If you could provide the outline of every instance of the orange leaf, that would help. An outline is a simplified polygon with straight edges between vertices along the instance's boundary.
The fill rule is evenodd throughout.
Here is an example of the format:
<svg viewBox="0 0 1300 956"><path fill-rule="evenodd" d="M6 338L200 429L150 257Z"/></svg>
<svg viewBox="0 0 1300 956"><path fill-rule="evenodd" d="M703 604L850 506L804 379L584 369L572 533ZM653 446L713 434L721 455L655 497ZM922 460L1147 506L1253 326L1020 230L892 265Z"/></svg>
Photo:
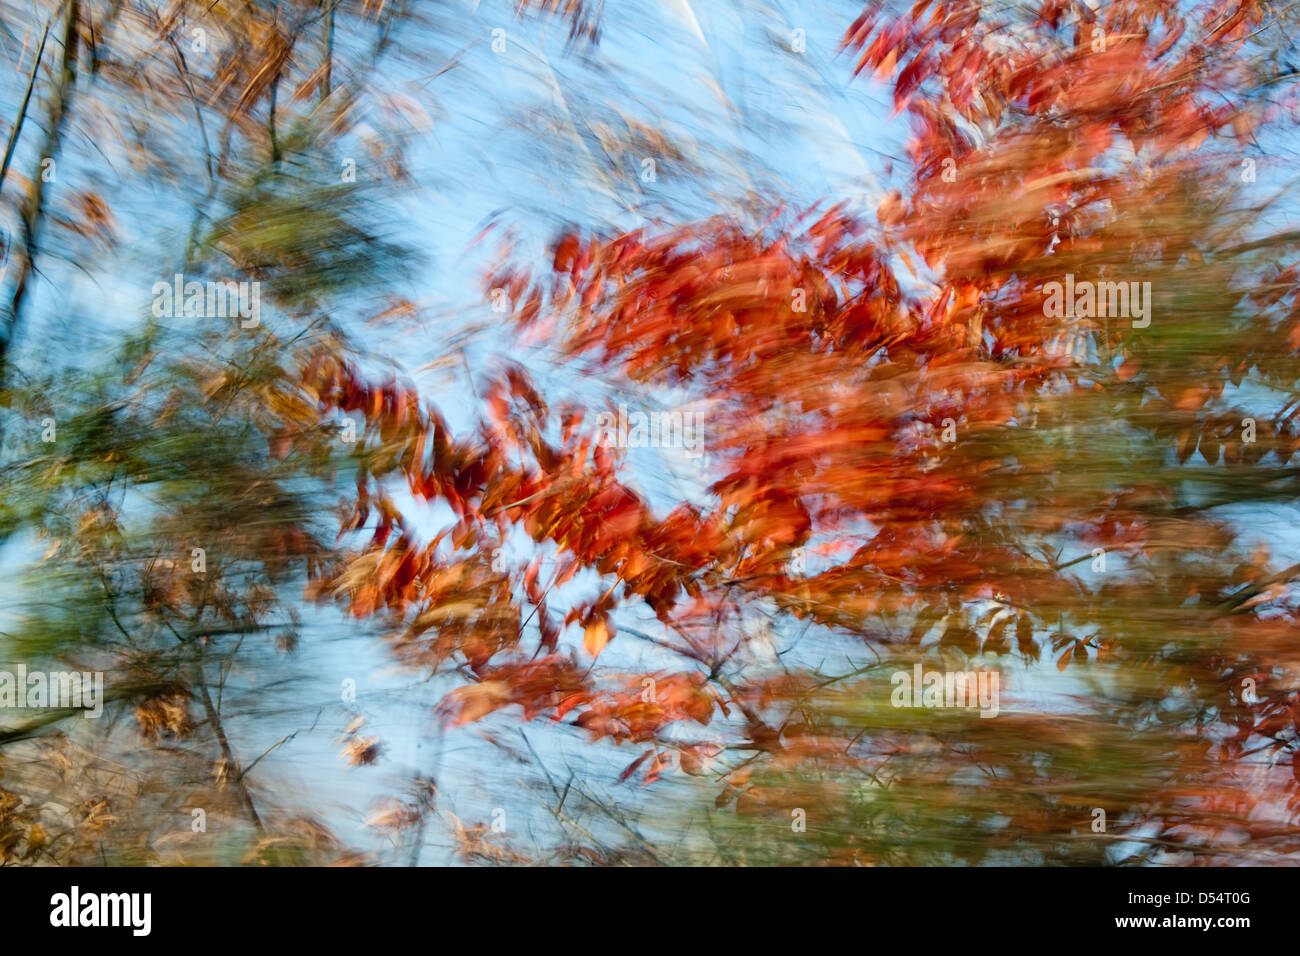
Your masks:
<svg viewBox="0 0 1300 956"><path fill-rule="evenodd" d="M584 645L587 651L594 657L598 656L608 642L613 633L606 619L602 617L594 621L586 627L584 634Z"/></svg>
<svg viewBox="0 0 1300 956"><path fill-rule="evenodd" d="M623 770L618 779L622 782L628 779L644 761L654 753L654 749L648 749Z"/></svg>

